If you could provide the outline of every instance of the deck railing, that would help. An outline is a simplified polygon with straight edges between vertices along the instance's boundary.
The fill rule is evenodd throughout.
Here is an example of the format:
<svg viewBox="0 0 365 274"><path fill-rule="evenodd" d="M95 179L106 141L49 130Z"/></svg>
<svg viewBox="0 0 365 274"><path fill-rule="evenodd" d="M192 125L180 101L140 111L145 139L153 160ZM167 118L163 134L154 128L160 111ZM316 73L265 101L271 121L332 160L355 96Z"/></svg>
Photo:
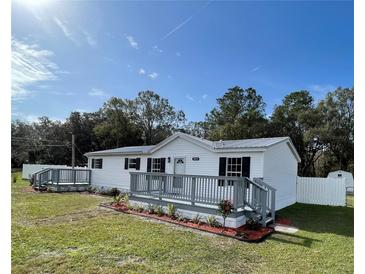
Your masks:
<svg viewBox="0 0 365 274"><path fill-rule="evenodd" d="M39 171L33 174L32 179L34 187L40 187L47 185L71 185L90 184L91 180L91 170L87 169L54 169L48 168Z"/></svg>
<svg viewBox="0 0 365 274"><path fill-rule="evenodd" d="M159 173L130 172L130 189L131 195L140 195L162 200L169 199L188 202L193 206L197 204L204 206L210 205L217 206L221 200L230 200L234 207L234 212L246 209L246 205L261 215L263 220L265 220L269 212L274 219L275 211L275 191L272 187L261 184L263 181L256 180L252 181L247 178L241 177L210 176L200 175L183 175Z"/></svg>

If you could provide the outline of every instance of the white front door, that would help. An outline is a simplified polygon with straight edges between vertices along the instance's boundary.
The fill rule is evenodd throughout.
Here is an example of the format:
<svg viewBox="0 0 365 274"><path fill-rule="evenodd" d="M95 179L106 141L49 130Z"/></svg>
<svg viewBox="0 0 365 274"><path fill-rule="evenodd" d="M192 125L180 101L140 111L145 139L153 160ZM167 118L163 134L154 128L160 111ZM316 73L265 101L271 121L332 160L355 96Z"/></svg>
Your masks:
<svg viewBox="0 0 365 274"><path fill-rule="evenodd" d="M181 157L177 158L175 158L174 161L174 173L177 174L185 174L185 158Z"/></svg>

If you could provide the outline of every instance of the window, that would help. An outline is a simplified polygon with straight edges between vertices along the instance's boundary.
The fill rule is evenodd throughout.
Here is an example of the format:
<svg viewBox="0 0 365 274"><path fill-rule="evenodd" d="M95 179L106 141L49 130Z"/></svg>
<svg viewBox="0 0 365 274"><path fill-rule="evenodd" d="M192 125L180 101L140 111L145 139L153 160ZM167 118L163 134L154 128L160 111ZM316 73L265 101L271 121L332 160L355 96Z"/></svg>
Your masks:
<svg viewBox="0 0 365 274"><path fill-rule="evenodd" d="M154 172L161 172L161 158L152 158L152 167L151 171Z"/></svg>
<svg viewBox="0 0 365 274"><path fill-rule="evenodd" d="M94 169L102 169L103 159L99 158L101 159L92 159L92 164L91 168Z"/></svg>
<svg viewBox="0 0 365 274"><path fill-rule="evenodd" d="M147 172L165 173L166 160L166 158L147 158Z"/></svg>
<svg viewBox="0 0 365 274"><path fill-rule="evenodd" d="M137 159L135 158L130 158L129 161L129 168L136 168L137 163Z"/></svg>
<svg viewBox="0 0 365 274"><path fill-rule="evenodd" d="M132 168L138 170L140 170L140 158L125 158L124 167L125 170Z"/></svg>
<svg viewBox="0 0 365 274"><path fill-rule="evenodd" d="M227 173L226 171L227 176L234 177L241 177L242 173L242 158L227 158Z"/></svg>

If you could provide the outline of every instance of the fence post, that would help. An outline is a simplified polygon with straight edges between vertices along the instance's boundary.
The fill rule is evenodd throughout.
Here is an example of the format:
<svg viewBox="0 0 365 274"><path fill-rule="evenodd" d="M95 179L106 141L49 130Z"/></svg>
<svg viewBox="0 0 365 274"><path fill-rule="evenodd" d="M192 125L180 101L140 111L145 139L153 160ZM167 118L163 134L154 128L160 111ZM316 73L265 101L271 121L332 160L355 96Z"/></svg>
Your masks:
<svg viewBox="0 0 365 274"><path fill-rule="evenodd" d="M195 205L195 197L196 181L196 177L192 177L192 181L191 194L191 205Z"/></svg>

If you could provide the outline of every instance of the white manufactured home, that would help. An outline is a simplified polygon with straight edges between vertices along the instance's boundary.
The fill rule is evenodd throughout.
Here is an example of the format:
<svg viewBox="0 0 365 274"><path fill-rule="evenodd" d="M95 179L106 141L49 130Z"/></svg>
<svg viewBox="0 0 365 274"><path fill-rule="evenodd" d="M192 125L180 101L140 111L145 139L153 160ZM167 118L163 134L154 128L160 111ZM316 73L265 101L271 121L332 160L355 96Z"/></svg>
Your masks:
<svg viewBox="0 0 365 274"><path fill-rule="evenodd" d="M292 142L289 137L283 137L237 140L221 141L210 141L182 133L175 133L156 145L127 147L91 152L85 154L88 158L88 165L91 170L91 185L110 188L116 188L127 191L131 194L131 201L147 204L148 203L164 205L171 203L176 204L177 208L189 215L198 212L203 215L216 213L217 205L221 200L231 200L234 206L234 213L227 221L228 226L236 227L244 224L247 215L253 213L259 214L263 224L273 220L276 210L290 205L296 202L296 188L297 168L300 158Z"/></svg>

